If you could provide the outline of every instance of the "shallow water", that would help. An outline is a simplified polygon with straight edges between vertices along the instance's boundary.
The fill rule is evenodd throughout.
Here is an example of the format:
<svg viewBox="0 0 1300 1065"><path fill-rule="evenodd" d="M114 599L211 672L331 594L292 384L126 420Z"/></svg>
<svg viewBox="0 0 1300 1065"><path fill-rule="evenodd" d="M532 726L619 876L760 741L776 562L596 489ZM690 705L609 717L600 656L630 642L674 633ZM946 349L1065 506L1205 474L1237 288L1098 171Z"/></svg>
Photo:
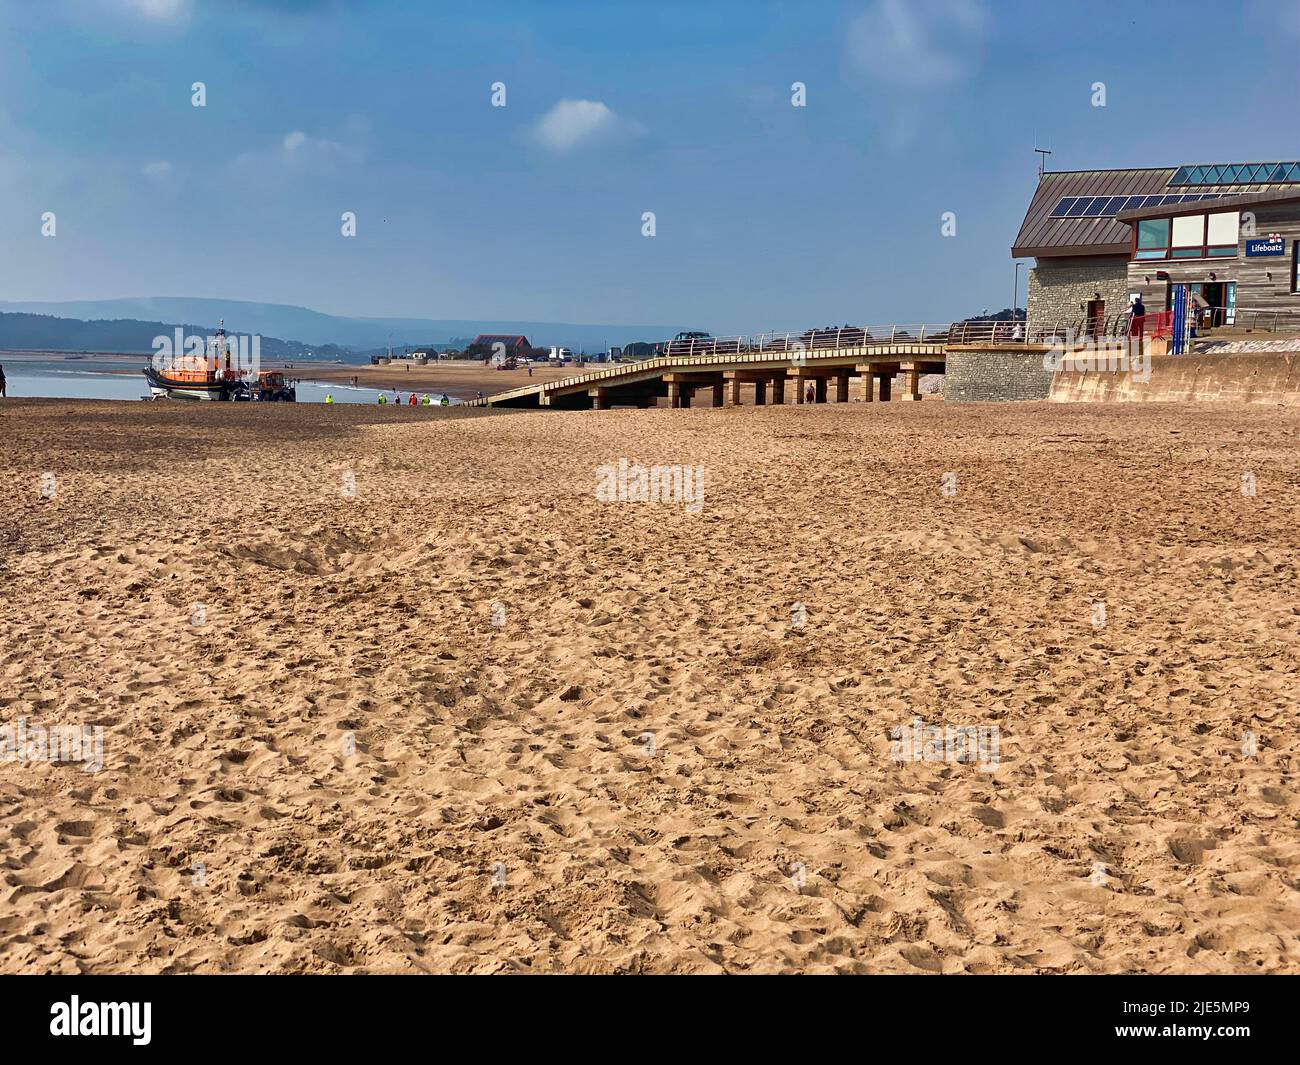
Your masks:
<svg viewBox="0 0 1300 1065"><path fill-rule="evenodd" d="M120 359L97 358L93 361L72 359L0 360L5 369L8 396L12 398L26 397L117 400L151 399L148 386L140 372L145 360L140 358L124 357ZM296 385L298 402L323 403L327 395L332 395L335 403L376 404L381 390L337 384L324 384L303 380ZM383 390L389 402L393 402L392 390ZM409 397L409 393L402 393L403 404ZM435 405L440 397L433 395Z"/></svg>

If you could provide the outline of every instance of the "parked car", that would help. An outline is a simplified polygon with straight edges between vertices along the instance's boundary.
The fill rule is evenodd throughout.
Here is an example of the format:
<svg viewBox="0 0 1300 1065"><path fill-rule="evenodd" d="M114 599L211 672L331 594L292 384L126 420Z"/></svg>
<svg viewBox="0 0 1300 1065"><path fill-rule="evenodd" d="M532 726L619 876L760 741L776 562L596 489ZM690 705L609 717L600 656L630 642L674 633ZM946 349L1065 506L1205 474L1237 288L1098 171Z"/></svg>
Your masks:
<svg viewBox="0 0 1300 1065"><path fill-rule="evenodd" d="M713 339L710 333L698 331L685 331L677 334L674 339L665 343L660 346L660 355L675 356L713 354Z"/></svg>

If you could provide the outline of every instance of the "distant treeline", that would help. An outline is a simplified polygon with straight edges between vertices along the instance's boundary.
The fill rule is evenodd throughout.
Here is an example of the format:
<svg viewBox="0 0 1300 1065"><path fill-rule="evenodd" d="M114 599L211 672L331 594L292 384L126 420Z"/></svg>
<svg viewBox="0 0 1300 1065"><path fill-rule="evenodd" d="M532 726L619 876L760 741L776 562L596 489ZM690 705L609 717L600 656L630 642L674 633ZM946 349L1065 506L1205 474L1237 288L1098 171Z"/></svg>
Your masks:
<svg viewBox="0 0 1300 1065"><path fill-rule="evenodd" d="M956 324L965 324L992 321L1026 321L1026 311L1022 308L1005 308L991 315L987 311L980 315L963 320Z"/></svg>
<svg viewBox="0 0 1300 1065"><path fill-rule="evenodd" d="M153 322L130 319L97 320L87 321L24 313L0 313L0 350L35 350L148 354L154 352L154 338L161 336L173 337L178 326L185 336L195 335L208 336L215 332L215 326ZM301 358L309 353L322 358L344 357L352 353L350 349L334 345L313 345L261 336L261 356L268 359ZM227 328L232 335L242 335L234 324Z"/></svg>

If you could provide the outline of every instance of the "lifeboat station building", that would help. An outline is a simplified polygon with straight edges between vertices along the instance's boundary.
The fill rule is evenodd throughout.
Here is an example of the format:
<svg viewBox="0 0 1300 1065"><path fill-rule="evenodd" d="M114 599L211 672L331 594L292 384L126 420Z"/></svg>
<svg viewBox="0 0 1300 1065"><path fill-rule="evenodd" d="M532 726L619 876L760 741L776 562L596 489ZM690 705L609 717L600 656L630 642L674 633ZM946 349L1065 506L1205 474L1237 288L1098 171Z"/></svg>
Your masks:
<svg viewBox="0 0 1300 1065"><path fill-rule="evenodd" d="M1073 327L1083 335L1109 335L1139 294L1148 315L1171 310L1181 298L1204 327L1286 328L1286 322L1300 323L1300 161L1043 173L1011 252L1014 258L1034 258L1028 281L1027 311L1030 322Z"/></svg>

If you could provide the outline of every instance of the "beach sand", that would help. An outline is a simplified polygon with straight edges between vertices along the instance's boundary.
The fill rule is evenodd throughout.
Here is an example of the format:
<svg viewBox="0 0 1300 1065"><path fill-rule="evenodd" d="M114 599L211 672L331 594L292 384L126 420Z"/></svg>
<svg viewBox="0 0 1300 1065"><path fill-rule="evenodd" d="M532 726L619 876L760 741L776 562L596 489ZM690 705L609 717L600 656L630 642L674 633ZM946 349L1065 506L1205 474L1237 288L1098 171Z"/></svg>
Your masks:
<svg viewBox="0 0 1300 1065"><path fill-rule="evenodd" d="M1234 407L897 404L694 411L513 412L0 400L0 725L102 727L104 769L30 759L0 765L0 972L1300 972L1299 714L1300 411ZM597 501L595 466L620 459L705 467L704 506ZM896 761L890 729L911 723L998 728L997 762Z"/></svg>

